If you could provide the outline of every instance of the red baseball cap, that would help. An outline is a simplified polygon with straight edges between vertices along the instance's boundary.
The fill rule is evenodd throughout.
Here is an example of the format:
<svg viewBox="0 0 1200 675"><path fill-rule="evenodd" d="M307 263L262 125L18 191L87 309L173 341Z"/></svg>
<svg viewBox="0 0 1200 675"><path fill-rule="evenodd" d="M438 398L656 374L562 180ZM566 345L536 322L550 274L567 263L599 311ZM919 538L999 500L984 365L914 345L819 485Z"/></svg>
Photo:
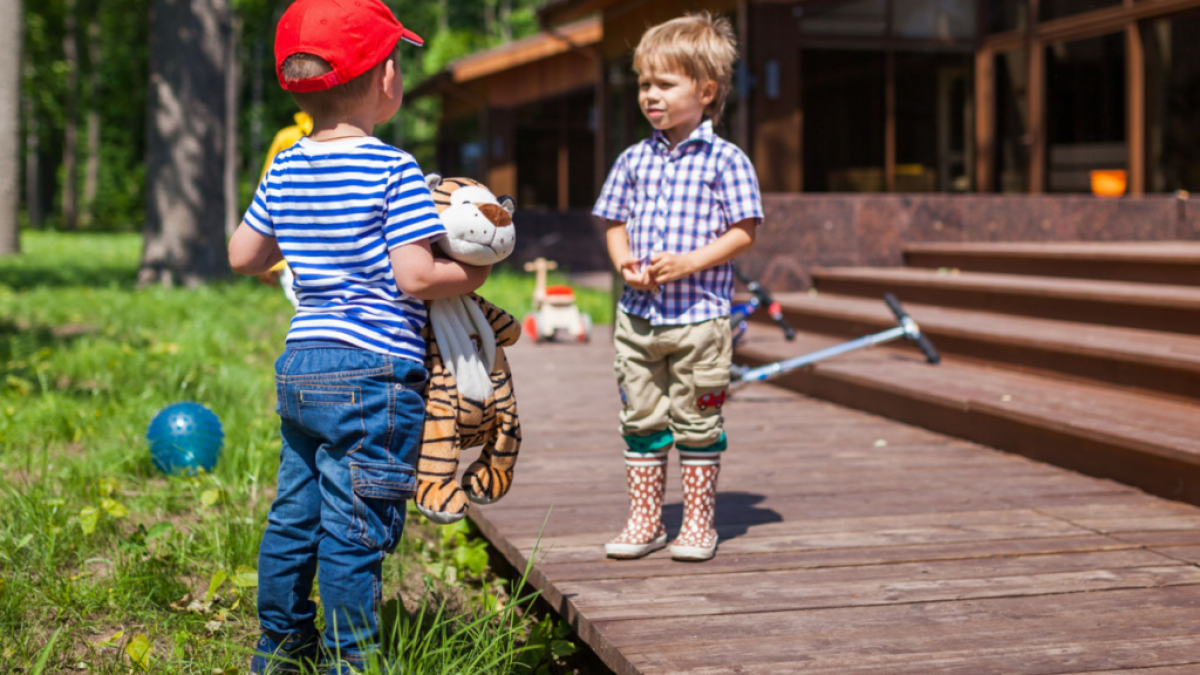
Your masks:
<svg viewBox="0 0 1200 675"><path fill-rule="evenodd" d="M296 0L284 13L277 28L275 50L277 76L283 89L294 92L310 92L328 89L348 82L370 70L391 54L400 39L421 47L424 41L415 33L405 28L381 0ZM312 54L326 60L333 70L323 76L290 82L284 80L282 68L287 58L298 53Z"/></svg>

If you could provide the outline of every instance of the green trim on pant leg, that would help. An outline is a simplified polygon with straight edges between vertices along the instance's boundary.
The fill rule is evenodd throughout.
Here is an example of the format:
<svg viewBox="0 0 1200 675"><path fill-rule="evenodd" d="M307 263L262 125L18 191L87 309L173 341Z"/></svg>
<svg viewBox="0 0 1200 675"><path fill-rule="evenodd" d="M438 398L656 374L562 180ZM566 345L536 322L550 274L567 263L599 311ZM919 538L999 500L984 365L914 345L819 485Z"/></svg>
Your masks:
<svg viewBox="0 0 1200 675"><path fill-rule="evenodd" d="M681 452L712 453L724 452L727 448L727 441L725 433L722 432L721 437L715 442L706 446L698 447L686 446L682 444L677 444L677 449Z"/></svg>
<svg viewBox="0 0 1200 675"><path fill-rule="evenodd" d="M672 445L674 438L671 430L662 430L646 435L626 435L623 437L630 451L636 453L647 454L660 452L667 449Z"/></svg>

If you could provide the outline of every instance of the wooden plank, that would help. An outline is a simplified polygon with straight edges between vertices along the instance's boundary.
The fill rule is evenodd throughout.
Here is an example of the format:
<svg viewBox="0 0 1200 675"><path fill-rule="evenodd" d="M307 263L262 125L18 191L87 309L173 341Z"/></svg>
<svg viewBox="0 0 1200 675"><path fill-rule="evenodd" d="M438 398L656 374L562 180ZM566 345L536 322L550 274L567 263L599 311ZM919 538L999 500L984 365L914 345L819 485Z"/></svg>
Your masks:
<svg viewBox="0 0 1200 675"><path fill-rule="evenodd" d="M752 553L741 554L724 551L712 561L702 566L675 565L673 569L663 570L663 563L670 555L664 550L643 559L631 561L614 561L606 559L598 546L550 549L538 557L538 567L557 582L586 580L718 575L733 572L754 572L849 566L867 566L902 563L1044 555L1062 553L1141 549L1139 544L1119 541L1100 535L1031 539L1003 539L947 543L822 549L799 549L756 554ZM1190 562L1200 558L1200 546L1159 549L1161 554L1177 560Z"/></svg>
<svg viewBox="0 0 1200 675"><path fill-rule="evenodd" d="M813 609L1038 595L1200 584L1200 569L1143 550L1127 551L1093 551L1084 553L976 560L956 560L874 566L780 570L679 577L664 585L658 578L555 582L563 593L572 596L576 607L594 621L673 618L711 614L746 614L801 609Z"/></svg>
<svg viewBox="0 0 1200 675"><path fill-rule="evenodd" d="M1197 628L1196 610L1200 605L1200 589L1192 586L1141 591L1116 591L1092 594L1002 598L968 602L922 603L876 607L867 612L856 608L772 613L767 622L752 622L744 615L713 615L664 620L597 622L614 643L636 656L640 672L719 673L728 672L785 672L803 667L804 672L950 672L1061 673L1178 663L1195 658L1183 639ZM718 654L737 654L734 671ZM1171 638L1155 645L1164 636Z"/></svg>

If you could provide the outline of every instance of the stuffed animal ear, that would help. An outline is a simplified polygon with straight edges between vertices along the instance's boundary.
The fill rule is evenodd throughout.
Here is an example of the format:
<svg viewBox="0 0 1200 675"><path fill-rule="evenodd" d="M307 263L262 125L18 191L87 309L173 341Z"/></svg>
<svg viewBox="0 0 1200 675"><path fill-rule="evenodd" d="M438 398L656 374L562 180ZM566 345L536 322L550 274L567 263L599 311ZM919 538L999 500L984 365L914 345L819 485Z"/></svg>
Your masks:
<svg viewBox="0 0 1200 675"><path fill-rule="evenodd" d="M428 188L431 192L437 189L441 185L443 180L441 175L437 173L430 173L425 176L425 181Z"/></svg>
<svg viewBox="0 0 1200 675"><path fill-rule="evenodd" d="M497 199L502 208L511 215L515 212L515 199L509 195L502 195Z"/></svg>

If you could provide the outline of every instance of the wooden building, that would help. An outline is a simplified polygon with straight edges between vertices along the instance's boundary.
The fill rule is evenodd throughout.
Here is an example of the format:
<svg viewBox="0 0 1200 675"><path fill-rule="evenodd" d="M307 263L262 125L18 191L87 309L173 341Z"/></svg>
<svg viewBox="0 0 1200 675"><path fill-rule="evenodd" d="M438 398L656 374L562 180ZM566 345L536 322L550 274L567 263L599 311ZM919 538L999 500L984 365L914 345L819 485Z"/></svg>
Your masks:
<svg viewBox="0 0 1200 675"><path fill-rule="evenodd" d="M1198 188L1200 185L1200 0L554 0L540 11L545 33L458 61L422 90L441 93L445 104L442 162L510 187L520 202L563 209L586 206L616 153L648 132L636 106L636 85L629 56L645 27L690 10L707 9L733 17L744 48L734 99L720 132L750 152L767 192L1088 192L1092 169L1124 170L1131 195Z"/></svg>

